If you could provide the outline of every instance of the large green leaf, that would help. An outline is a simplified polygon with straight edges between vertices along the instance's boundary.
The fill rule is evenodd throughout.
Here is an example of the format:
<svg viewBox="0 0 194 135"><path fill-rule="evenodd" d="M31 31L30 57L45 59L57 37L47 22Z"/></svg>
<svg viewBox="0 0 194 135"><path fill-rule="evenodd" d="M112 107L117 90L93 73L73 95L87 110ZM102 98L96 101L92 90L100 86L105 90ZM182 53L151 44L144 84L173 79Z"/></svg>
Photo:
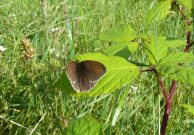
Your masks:
<svg viewBox="0 0 194 135"><path fill-rule="evenodd" d="M86 60L93 60L98 61L104 64L105 65L107 70L105 74L98 82L94 88L89 92L83 93L84 92L77 93L78 97L80 95L91 95L89 96L105 94L113 92L118 89L128 84L133 80L139 75L139 71L136 65L130 63L126 60L120 57L114 56L107 56L100 53L85 53L87 54L79 55L77 58L80 62ZM60 78L55 84L54 86L62 90L66 93L71 93L71 94L75 93L75 91L72 87L66 75L62 74Z"/></svg>
<svg viewBox="0 0 194 135"><path fill-rule="evenodd" d="M190 9L192 8L192 0L176 0L179 2L184 6Z"/></svg>
<svg viewBox="0 0 194 135"><path fill-rule="evenodd" d="M136 38L136 33L134 29L129 25L120 25L122 26L115 27L101 33L100 36L99 36L101 40L109 41L122 42L130 41Z"/></svg>
<svg viewBox="0 0 194 135"><path fill-rule="evenodd" d="M76 58L80 61L89 60L94 60L98 61L102 63L106 66L107 70L105 75L99 81L97 85L89 92L86 94L93 95L97 95L109 93L114 91L128 84L133 80L139 75L139 71L136 65L130 63L126 60L120 57L114 56L107 56L100 53L89 53L81 55L80 55Z"/></svg>
<svg viewBox="0 0 194 135"><path fill-rule="evenodd" d="M108 55L114 55L118 52L122 50L127 47L130 52L132 53L136 51L138 47L138 43L134 42L123 42L116 45L113 45L107 48L104 52Z"/></svg>
<svg viewBox="0 0 194 135"><path fill-rule="evenodd" d="M182 67L177 65L171 64L160 64L162 65L157 65L157 67L156 68L159 73L172 79L183 82L184 83L188 83L192 85L194 85L194 69L192 68L186 67Z"/></svg>
<svg viewBox="0 0 194 135"><path fill-rule="evenodd" d="M190 53L180 52L175 52L177 53L172 53L166 56L160 60L159 64L163 64L170 63L170 64L175 63L180 63L189 62L193 62L194 55Z"/></svg>
<svg viewBox="0 0 194 135"><path fill-rule="evenodd" d="M194 116L194 106L189 105L185 104L180 105L185 108L186 110L187 108L187 111L192 113Z"/></svg>
<svg viewBox="0 0 194 135"><path fill-rule="evenodd" d="M77 119L72 121L69 126L66 130L66 135L99 135L100 133L100 125L94 118L89 115L90 116L81 117L83 118Z"/></svg>
<svg viewBox="0 0 194 135"><path fill-rule="evenodd" d="M157 4L157 5L149 10L147 14L146 19L147 24L160 21L161 20L165 18L168 14L169 10L171 6L171 0L166 0L162 1L158 3Z"/></svg>
<svg viewBox="0 0 194 135"><path fill-rule="evenodd" d="M156 64L160 61L159 60L166 56L168 51L168 47L166 45L166 37L151 37L149 41L148 39L145 43L145 50L149 60L151 64L155 65Z"/></svg>

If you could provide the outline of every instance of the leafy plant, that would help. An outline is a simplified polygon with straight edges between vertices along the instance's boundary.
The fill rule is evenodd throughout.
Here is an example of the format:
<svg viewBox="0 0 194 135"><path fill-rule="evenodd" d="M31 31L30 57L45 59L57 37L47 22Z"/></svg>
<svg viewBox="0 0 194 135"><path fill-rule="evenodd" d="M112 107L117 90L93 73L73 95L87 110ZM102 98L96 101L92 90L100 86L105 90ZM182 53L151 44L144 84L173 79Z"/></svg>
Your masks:
<svg viewBox="0 0 194 135"><path fill-rule="evenodd" d="M136 80L140 73L148 72L152 72L155 76L157 81L164 96L165 106L164 114L160 132L163 135L166 133L166 129L168 122L172 104L173 96L177 88L177 81L184 83L187 83L194 86L194 67L189 63L192 63L194 59L194 55L188 52L194 42L191 38L191 30L187 30L186 40L179 39L175 39L164 36L158 36L146 33L142 33L139 36L136 31L129 25L122 25L110 29L101 33L99 37L102 41L113 42L114 45L109 46L105 51L104 49L104 54L100 53L87 53L82 55L78 55L76 58L79 62L86 60L94 60L100 62L106 66L107 70L106 74L102 77L94 88L90 92L84 93L77 93L74 95L97 96L113 92L131 84L132 81ZM181 4L187 8L191 9L191 5L181 0L174 1L170 0L162 0L148 10L146 18L146 22L147 26L151 25L154 23L159 22L159 23L167 17L173 5L175 5L185 20L187 25L190 26L191 24L191 19L186 17L183 11L179 8L180 4ZM61 88L65 91L74 91L70 84L67 85L67 79L62 78L66 78L64 73L57 83L56 87L62 84L66 84L66 86ZM135 52L139 52L146 56L144 63L135 59L128 59L129 57L133 57ZM126 92L123 98L118 106L118 110L113 119L112 125L114 126L117 119L120 111L124 103L123 99L126 99ZM72 135L71 131L75 127L76 131L72 131L72 132L76 134L80 134L78 129L80 128L75 125L80 125L78 120L78 122L73 122L70 127L72 129L67 132ZM128 49L127 58L120 57L120 55L124 49ZM168 91L164 83L165 80L171 80L171 85ZM184 46L185 46L184 52L177 52L177 50ZM85 120L80 120L81 122Z"/></svg>
<svg viewBox="0 0 194 135"><path fill-rule="evenodd" d="M81 61L88 60L93 60L98 61L102 63L106 66L107 70L106 73L102 79L100 79L98 83L90 92L86 93L78 93L78 95L89 95L91 96L105 94L113 92L126 85L130 83L133 79L137 77L139 73L139 71L136 65L130 63L126 60L120 57L116 56L107 56L100 53L85 53L87 54L79 55L77 58L77 60ZM62 89L68 93L70 92L68 91L74 91L70 84L65 83L66 85L65 87L64 82L66 79L65 74L64 74L60 77L62 78L58 80L56 87L64 86L64 89Z"/></svg>

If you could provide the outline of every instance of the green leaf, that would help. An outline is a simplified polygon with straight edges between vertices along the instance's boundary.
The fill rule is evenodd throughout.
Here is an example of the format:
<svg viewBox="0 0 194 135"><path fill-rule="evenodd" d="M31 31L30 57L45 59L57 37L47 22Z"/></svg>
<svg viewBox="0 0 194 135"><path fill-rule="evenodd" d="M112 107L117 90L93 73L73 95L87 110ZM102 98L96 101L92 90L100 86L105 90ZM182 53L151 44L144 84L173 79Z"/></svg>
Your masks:
<svg viewBox="0 0 194 135"><path fill-rule="evenodd" d="M166 41L165 43L166 37L162 37L162 36L160 37L151 37L149 41L148 39L145 43L145 50L148 57L150 63L154 65L158 63L160 59L161 59L166 56L168 51L168 47L166 45Z"/></svg>
<svg viewBox="0 0 194 135"><path fill-rule="evenodd" d="M88 53L86 54L80 55L76 58L80 61L89 60L94 60L98 61L102 63L106 66L107 70L105 75L100 79L98 83L90 92L84 94L89 94L90 96L95 95L99 95L113 92L118 89L119 89L128 84L133 80L139 75L139 71L136 65L130 63L126 60L120 57L114 56L109 56L109 57L100 53Z"/></svg>
<svg viewBox="0 0 194 135"><path fill-rule="evenodd" d="M175 48L179 47L184 46L186 45L186 41L184 40L178 39L168 38L167 36L165 45L170 48Z"/></svg>
<svg viewBox="0 0 194 135"><path fill-rule="evenodd" d="M143 36L145 37L141 37L143 38L143 42L145 43L145 50L148 57L150 63L154 65L156 64L163 58L167 55L169 47L170 48L174 48L179 47L185 45L185 41L177 39L168 38L164 36L153 37L153 36L151 37L147 36Z"/></svg>
<svg viewBox="0 0 194 135"><path fill-rule="evenodd" d="M184 6L190 9L192 9L192 0L176 0L179 2Z"/></svg>
<svg viewBox="0 0 194 135"><path fill-rule="evenodd" d="M149 10L146 17L146 22L147 24L160 21L165 18L168 14L169 10L171 6L171 0L165 0L160 2L157 4L157 5Z"/></svg>
<svg viewBox="0 0 194 135"><path fill-rule="evenodd" d="M136 42L134 42L129 45L128 46L128 50L132 53L134 53L138 48L138 43Z"/></svg>
<svg viewBox="0 0 194 135"><path fill-rule="evenodd" d="M93 117L89 116L84 116L86 117L83 117L79 119L73 120L70 124L70 125L66 130L66 135L99 135L100 133L100 125Z"/></svg>
<svg viewBox="0 0 194 135"><path fill-rule="evenodd" d="M115 55L114 53L114 56L118 56L123 58L127 60L129 59L129 58L132 54L128 49L126 46L125 48L124 48L116 53Z"/></svg>
<svg viewBox="0 0 194 135"><path fill-rule="evenodd" d="M69 78L68 80L67 76L65 72L63 73L62 73L59 79L54 83L53 88L57 88L61 90L65 93L70 94L75 94L76 92L77 91L73 90L73 88L70 83Z"/></svg>
<svg viewBox="0 0 194 135"><path fill-rule="evenodd" d="M157 65L156 68L159 73L172 79L183 82L184 83L188 83L192 85L194 85L194 69L187 67L182 67L177 65L171 64L163 64L161 65Z"/></svg>
<svg viewBox="0 0 194 135"><path fill-rule="evenodd" d="M137 50L138 46L138 43L134 42L123 42L116 45L113 45L107 48L104 52L105 54L110 55L114 55L118 52L122 50L127 47L130 52L133 53Z"/></svg>
<svg viewBox="0 0 194 135"><path fill-rule="evenodd" d="M100 36L99 36L101 40L109 41L122 42L130 41L136 38L136 33L134 29L129 25L120 25L122 26L115 27L101 33Z"/></svg>
<svg viewBox="0 0 194 135"><path fill-rule="evenodd" d="M64 92L68 94L77 94L78 96L81 95L90 95L90 96L94 95L98 95L105 94L113 92L118 89L130 83L133 79L139 75L139 71L136 65L130 63L124 59L120 57L114 56L109 56L109 57L100 53L86 53L88 54L79 55L77 58L80 62L86 60L93 60L98 61L104 64L105 65L107 70L105 75L99 80L97 84L90 92L84 93L85 92L76 93L76 92L71 85L70 82L65 73L63 73L54 85L54 86L52 87L61 89Z"/></svg>
<svg viewBox="0 0 194 135"><path fill-rule="evenodd" d="M194 106L189 105L185 104L180 105L185 108L186 110L187 108L187 111L192 113L194 116Z"/></svg>
<svg viewBox="0 0 194 135"><path fill-rule="evenodd" d="M189 62L193 62L194 58L194 55L189 53L181 52L175 52L177 53L172 53L166 56L160 60L159 64L164 64L171 63L169 64L176 63L182 63Z"/></svg>

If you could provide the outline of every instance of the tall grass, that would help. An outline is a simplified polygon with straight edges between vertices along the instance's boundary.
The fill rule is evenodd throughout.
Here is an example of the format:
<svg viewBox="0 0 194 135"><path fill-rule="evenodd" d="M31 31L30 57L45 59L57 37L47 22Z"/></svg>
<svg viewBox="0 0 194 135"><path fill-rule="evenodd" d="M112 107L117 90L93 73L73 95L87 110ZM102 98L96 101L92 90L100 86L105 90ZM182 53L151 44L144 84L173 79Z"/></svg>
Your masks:
<svg viewBox="0 0 194 135"><path fill-rule="evenodd" d="M85 98L79 98L70 96L59 90L52 89L51 86L65 69L65 64L72 58L79 54L104 50L109 44L98 39L99 33L113 26L121 24L130 24L140 33L147 31L154 33L156 28L145 28L145 14L149 7L151 1L115 0L111 1L105 0L68 0L64 1L60 0L51 1L47 0L0 0L0 44L8 49L4 52L0 52L0 134L49 134L62 134L60 127L63 129L72 118L79 117L90 114L100 122L106 134L122 134L126 135L147 134L151 134L155 135L159 133L160 121L163 110L163 97L153 76L149 73L141 75L133 85L139 87L137 91L129 90L129 95L115 127L111 127L111 122L117 106L119 91L106 96ZM194 93L192 87L185 85L178 85L178 86L168 127L168 134L189 134L194 124L190 115L181 108L180 103L194 104ZM158 29L158 35L164 35L185 38L184 23L178 15L162 23L163 27ZM22 42L24 38L29 39L34 52L31 58L26 58L25 54L27 53ZM68 34L70 30L73 38ZM138 59L144 61L143 57ZM168 81L165 85L169 85Z"/></svg>

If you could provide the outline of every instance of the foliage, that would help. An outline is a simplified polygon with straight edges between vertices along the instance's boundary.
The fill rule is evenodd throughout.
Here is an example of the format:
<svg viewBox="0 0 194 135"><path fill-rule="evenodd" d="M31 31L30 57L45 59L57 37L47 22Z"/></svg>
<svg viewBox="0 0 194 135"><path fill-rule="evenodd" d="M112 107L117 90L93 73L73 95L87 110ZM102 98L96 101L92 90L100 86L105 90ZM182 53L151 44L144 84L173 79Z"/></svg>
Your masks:
<svg viewBox="0 0 194 135"><path fill-rule="evenodd" d="M110 93L123 87L124 86L128 85L139 75L137 66L140 64L134 65L127 61L129 59L125 56L125 61L119 54L119 52L125 53L123 51L126 47L129 51L127 56L133 56L134 52L140 49L139 43L141 42L142 47L147 57L146 58L149 62L150 70L154 71L159 79L161 78L158 76L164 76L169 79L191 84L194 85L194 79L193 75L194 73L194 69L190 67L184 67L185 63L189 63L193 62L194 55L190 53L180 52L174 51L179 47L183 46L186 44L184 40L178 39L174 39L164 36L157 36L143 33L141 36L137 36L137 32L129 25L121 25L109 29L101 33L99 37L102 40L115 43L109 47L103 52L109 56L100 54L94 53L79 55L77 58L78 61L90 60L94 60L100 62L106 66L107 70L106 74L102 77L94 88L87 93L81 93L81 95L90 95L90 96ZM146 21L147 25L151 24L155 22L161 22L168 14L171 7L172 1L170 0L163 0L149 10L146 17ZM115 112L113 117L112 126L114 126L117 120L124 102L126 99L127 92L125 92L124 97L120 99L119 105ZM158 80L163 90L164 95L166 99L166 105L171 104L173 94L175 86L173 82L171 88L168 98L165 93L165 89L163 87L162 81L163 80ZM161 135L165 134L166 124L161 127ZM184 2L180 1L179 2L188 7ZM139 60L134 62L139 63ZM163 120L165 122L165 115ZM167 121L169 116L166 117ZM167 108L167 110L172 108ZM171 107L171 105L168 106Z"/></svg>
<svg viewBox="0 0 194 135"><path fill-rule="evenodd" d="M100 133L100 124L98 124L98 123L95 119L90 116L85 116L87 117L83 117L77 120L73 120L69 126L66 130L66 135L99 135Z"/></svg>
<svg viewBox="0 0 194 135"><path fill-rule="evenodd" d="M90 92L86 93L85 92L85 96L87 94L91 96L94 95L99 95L103 94L110 93L130 83L132 79L136 78L139 73L139 72L136 66L135 65L128 62L124 59L116 56L109 56L109 57L100 53L88 53L81 55L77 56L77 58L80 62L86 60L93 60L98 61L102 63L106 66L107 70L105 75L104 75L102 79L100 79L96 86ZM69 87L64 87L66 88L61 90L65 90L69 91ZM65 83L64 86L70 86ZM74 91L73 88L70 90ZM65 79L64 81L66 81ZM123 74L124 73L126 74Z"/></svg>
<svg viewBox="0 0 194 135"><path fill-rule="evenodd" d="M100 37L101 40L109 41L122 42L130 41L134 39L135 37L136 39L136 31L129 25L120 25L122 26L118 26L108 30L101 33L99 37Z"/></svg>
<svg viewBox="0 0 194 135"><path fill-rule="evenodd" d="M113 45L108 48L104 51L105 54L110 55L117 55L117 53L125 48L126 48L131 52L129 53L134 53L138 48L138 43L136 42L123 42L119 43L115 45Z"/></svg>
<svg viewBox="0 0 194 135"><path fill-rule="evenodd" d="M158 3L157 4L157 5L149 10L147 14L146 19L147 24L161 21L163 19L168 15L170 7L171 7L171 0L164 0Z"/></svg>
<svg viewBox="0 0 194 135"><path fill-rule="evenodd" d="M192 25L188 26L185 25L186 20L174 5L174 1L160 0L155 3L151 1L137 0L108 1L106 0L77 1L69 0L64 2L60 1L38 0L32 1L14 0L0 0L1 13L0 18L0 45L7 49L0 52L0 134L62 134L66 130L68 134L72 134L72 130L79 134L82 131L87 134L91 131L101 134L158 134L162 117L162 113L158 110L163 110L164 103L163 98L158 91L159 90L155 75L150 72L143 72L150 68L155 68L164 81L166 90L170 84L169 81L174 78L182 83L177 83L177 90L175 94L167 130L168 134L193 134L193 124L189 125L185 120L192 121L193 115L186 113L176 104L180 103L189 104L193 104L193 67L192 54L180 52L187 43L185 33L190 30ZM87 93L77 93L73 89L65 73L65 67L68 62L75 58L80 61L89 59L98 61L103 63L107 69L107 73L103 76L94 89ZM186 18L190 18L191 1L176 0L178 6L184 6L181 11L186 13ZM25 39L30 41L30 49L21 41ZM131 85L135 85L138 90L133 90ZM26 57L30 52L34 52L30 56Z"/></svg>

